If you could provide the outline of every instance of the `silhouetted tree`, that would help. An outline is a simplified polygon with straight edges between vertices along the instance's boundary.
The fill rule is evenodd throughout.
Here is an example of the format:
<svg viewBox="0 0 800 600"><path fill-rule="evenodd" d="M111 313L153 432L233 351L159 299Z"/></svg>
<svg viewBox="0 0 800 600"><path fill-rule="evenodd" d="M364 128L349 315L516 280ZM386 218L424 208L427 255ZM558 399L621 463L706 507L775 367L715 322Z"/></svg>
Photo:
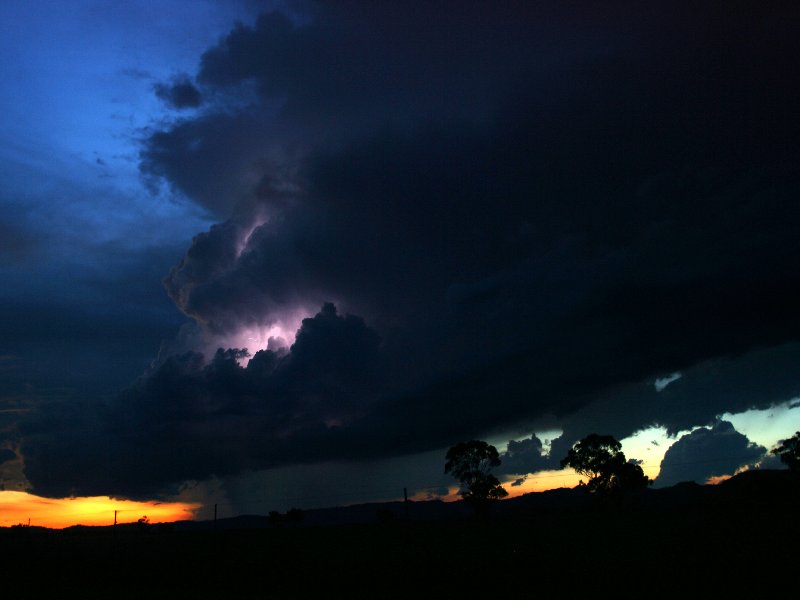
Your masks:
<svg viewBox="0 0 800 600"><path fill-rule="evenodd" d="M139 530L144 531L149 530L150 520L146 515L137 520L137 526Z"/></svg>
<svg viewBox="0 0 800 600"><path fill-rule="evenodd" d="M772 453L778 456L783 463L792 471L796 473L800 473L800 431L795 433L792 437L781 441L779 446L772 450Z"/></svg>
<svg viewBox="0 0 800 600"><path fill-rule="evenodd" d="M458 443L449 449L446 455L445 473L451 474L461 482L462 487L461 494L464 499L476 503L484 503L505 497L508 493L500 484L499 480L491 473L492 468L499 466L501 462L496 448L479 439Z"/></svg>
<svg viewBox="0 0 800 600"><path fill-rule="evenodd" d="M621 444L611 436L607 435L590 434L575 444L561 462L561 467L572 467L578 474L586 476L588 480L585 485L590 492L605 493L615 491L642 489L648 486L651 482L639 465L627 461L624 454L621 450Z"/></svg>
<svg viewBox="0 0 800 600"><path fill-rule="evenodd" d="M616 489L624 491L633 490L639 490L647 487L653 483L644 473L640 465L631 461L626 461L618 467L613 476L612 490ZM624 461L624 453L622 456Z"/></svg>

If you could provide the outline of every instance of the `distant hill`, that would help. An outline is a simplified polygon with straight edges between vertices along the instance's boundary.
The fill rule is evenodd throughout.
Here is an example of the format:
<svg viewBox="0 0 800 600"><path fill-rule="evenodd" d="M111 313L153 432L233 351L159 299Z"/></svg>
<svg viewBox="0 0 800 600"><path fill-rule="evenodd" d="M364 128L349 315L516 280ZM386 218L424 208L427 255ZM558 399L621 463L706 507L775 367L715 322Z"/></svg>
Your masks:
<svg viewBox="0 0 800 600"><path fill-rule="evenodd" d="M649 489L615 500L614 506L630 510L659 512L718 506L727 507L741 505L744 509L754 504L773 505L800 501L800 479L787 470L751 470L739 474L717 485L702 485L692 482L683 482L667 488ZM433 501L369 503L340 507L333 507L303 511L302 522L283 526L298 527L368 524L408 519L421 522L448 521L472 518L474 511L465 501L449 502ZM539 492L534 492L496 502L492 510L492 519L509 519L531 517L547 512L572 512L596 508L599 500L579 488L562 488ZM275 527L265 515L243 515L219 520L216 524L212 521L183 521L173 524L177 530L201 530L264 529Z"/></svg>

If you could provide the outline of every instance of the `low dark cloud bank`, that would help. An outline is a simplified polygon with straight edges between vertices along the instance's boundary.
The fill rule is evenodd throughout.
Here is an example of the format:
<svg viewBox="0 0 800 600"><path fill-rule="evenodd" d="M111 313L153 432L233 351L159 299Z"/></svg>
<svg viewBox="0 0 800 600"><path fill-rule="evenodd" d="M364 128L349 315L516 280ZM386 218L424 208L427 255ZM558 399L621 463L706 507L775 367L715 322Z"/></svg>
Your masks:
<svg viewBox="0 0 800 600"><path fill-rule="evenodd" d="M220 224L201 234L164 280L171 299L203 328L223 337L251 325L270 325L301 305L316 317L304 323L291 350L258 352L244 369L228 351L205 364L196 353L166 358L149 377L104 408L79 439L30 434L25 452L28 475L38 491L62 494L69 482L51 476L72 465L86 474L80 489L143 495L180 480L324 458L370 458L418 452L551 416L565 428L564 447L596 428L588 418L596 401L613 407L627 433L656 422L674 430L712 420L718 408L687 376L658 393L639 383L691 368L708 371L716 361L794 342L800 333L800 262L797 93L798 9L793 3L528 3L506 8L425 3L415 8L349 2L310 6L310 20L299 25L280 13L264 14L252 27L241 25L203 55L194 83L164 83L156 92L177 107L201 107L201 111L149 136L142 153L142 174L161 179L219 218ZM533 438L509 450L507 472L523 474L544 462ZM784 375L774 394L755 393L737 402L746 407L784 400L798 387ZM781 346L785 362L796 364L793 346ZM750 389L766 379L754 372ZM101 460L88 446L106 448Z"/></svg>
<svg viewBox="0 0 800 600"><path fill-rule="evenodd" d="M721 421L710 428L700 428L682 437L668 449L661 464L661 471L655 482L658 487L670 486L683 481L694 481L702 484L712 477L733 474L741 467L755 463L766 455L767 449L749 442L746 436L736 431L730 422Z"/></svg>
<svg viewBox="0 0 800 600"><path fill-rule="evenodd" d="M122 493L146 497L163 490L177 490L176 484L187 479L197 480L294 462L308 462L329 455L358 459L361 448L380 453L378 442L367 435L346 436L347 426L363 415L372 394L379 388L383 375L378 352L379 338L359 317L338 315L333 305L325 305L317 315L304 321L291 352L264 350L256 352L244 368L240 364L244 350L220 350L207 362L201 354L192 352L167 358L159 367L120 396L98 407L85 403L59 415L51 409L46 419L24 425L26 474L41 494L62 494L66 488L88 494ZM58 433L64 421L71 423L71 431Z"/></svg>

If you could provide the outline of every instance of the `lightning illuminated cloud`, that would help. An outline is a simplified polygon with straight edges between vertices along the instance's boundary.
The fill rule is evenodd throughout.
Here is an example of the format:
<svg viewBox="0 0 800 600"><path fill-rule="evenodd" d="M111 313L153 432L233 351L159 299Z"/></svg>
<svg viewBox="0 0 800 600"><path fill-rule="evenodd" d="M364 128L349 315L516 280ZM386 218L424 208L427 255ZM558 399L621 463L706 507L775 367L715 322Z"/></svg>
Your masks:
<svg viewBox="0 0 800 600"><path fill-rule="evenodd" d="M30 424L25 452L28 475L36 487L60 493L68 481L46 477L70 464L84 465L86 488L132 494L160 491L185 480L323 460L378 459L443 448L452 442L509 430L529 432L541 421L565 430L552 456L601 423L622 436L657 422L671 432L709 423L724 409L721 390L751 373L728 401L740 408L785 401L799 390L789 368L798 357L800 277L792 265L798 261L797 96L789 92L798 40L782 35L783 9L759 6L735 15L711 2L680 9L667 2L632 9L627 3L527 4L505 9L465 5L456 13L430 2L415 10L347 3L313 4L304 20L274 10L249 26L240 24L202 55L197 73L189 75L196 112L169 123L143 140L141 171L216 216L218 223L199 235L164 280L168 295L194 323L165 348L146 378L67 434L69 445L51 441L47 423ZM520 465L545 466L532 436L527 447L512 446ZM110 456L129 466L127 478L116 479Z"/></svg>
<svg viewBox="0 0 800 600"><path fill-rule="evenodd" d="M254 246L261 235L270 235L270 223L267 218L259 215L245 222L232 220L213 227L207 232L198 235L183 260L172 269L163 282L172 300L200 327L189 328L193 335L188 344L210 355L218 348L246 348L252 353L262 349L288 348L293 342L303 319L312 315L321 304L318 299L299 294L288 296L268 277L258 278L242 277L238 274L253 261Z"/></svg>

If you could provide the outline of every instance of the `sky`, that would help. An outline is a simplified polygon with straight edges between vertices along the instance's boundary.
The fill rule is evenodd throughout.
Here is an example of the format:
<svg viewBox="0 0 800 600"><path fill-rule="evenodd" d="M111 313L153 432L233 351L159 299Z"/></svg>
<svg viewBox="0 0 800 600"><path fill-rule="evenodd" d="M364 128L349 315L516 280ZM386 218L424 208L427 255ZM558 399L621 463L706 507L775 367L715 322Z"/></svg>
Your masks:
<svg viewBox="0 0 800 600"><path fill-rule="evenodd" d="M410 9L406 3L212 0L31 2L9 0L0 4L0 112L0 499L4 508L34 498L117 502L158 502L203 518L215 503L230 515L397 498L455 498L457 483L443 472L445 450L459 441L485 438L502 450L499 476L513 494L578 483L559 463L573 443L590 433L613 434L658 486L717 479L747 468L778 468L768 451L800 428L800 279L797 72L799 9L791 2L511 3L507 5L428 2Z"/></svg>

